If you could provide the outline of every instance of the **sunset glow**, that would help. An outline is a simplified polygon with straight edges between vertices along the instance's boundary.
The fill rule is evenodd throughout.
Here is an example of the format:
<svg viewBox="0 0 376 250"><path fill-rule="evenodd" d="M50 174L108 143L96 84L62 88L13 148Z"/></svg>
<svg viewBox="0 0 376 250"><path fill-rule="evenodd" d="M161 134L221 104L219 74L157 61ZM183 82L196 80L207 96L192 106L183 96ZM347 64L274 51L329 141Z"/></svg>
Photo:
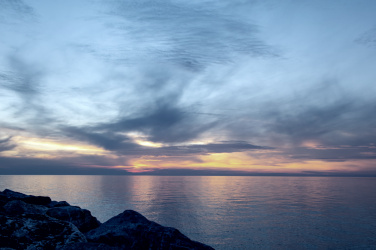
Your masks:
<svg viewBox="0 0 376 250"><path fill-rule="evenodd" d="M25 140L20 143L21 147L23 147L29 150L40 151L71 151L78 152L82 154L88 153L92 153L91 154L104 152L104 150L90 146L90 145L85 146L81 146L65 144L57 143L48 141L40 140Z"/></svg>

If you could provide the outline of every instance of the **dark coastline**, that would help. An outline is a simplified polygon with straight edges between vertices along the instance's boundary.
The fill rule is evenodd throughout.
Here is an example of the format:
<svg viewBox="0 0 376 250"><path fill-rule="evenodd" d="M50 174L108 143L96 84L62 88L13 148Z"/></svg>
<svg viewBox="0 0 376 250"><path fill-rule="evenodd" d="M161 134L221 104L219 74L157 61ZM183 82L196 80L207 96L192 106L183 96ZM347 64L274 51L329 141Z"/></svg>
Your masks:
<svg viewBox="0 0 376 250"><path fill-rule="evenodd" d="M127 210L103 223L100 223L88 210L75 206L71 206L67 201L54 201L49 197L28 195L7 189L0 193L0 248L16 249L136 249L213 249L213 248L199 242L193 241L174 228L162 226L145 218L144 216L137 212L132 210Z"/></svg>

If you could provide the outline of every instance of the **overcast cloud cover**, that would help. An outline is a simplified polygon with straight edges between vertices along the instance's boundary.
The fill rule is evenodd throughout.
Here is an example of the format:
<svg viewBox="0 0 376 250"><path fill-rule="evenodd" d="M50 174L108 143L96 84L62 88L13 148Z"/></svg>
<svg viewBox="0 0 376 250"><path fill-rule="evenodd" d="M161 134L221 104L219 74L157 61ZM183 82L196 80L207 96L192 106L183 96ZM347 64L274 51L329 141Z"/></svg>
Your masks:
<svg viewBox="0 0 376 250"><path fill-rule="evenodd" d="M159 174L264 174L376 175L376 2L372 0L337 0L331 1L281 0L219 0L182 1L178 0L104 0L60 1L36 0L30 1L6 0L0 3L0 174L121 174L145 172Z"/></svg>

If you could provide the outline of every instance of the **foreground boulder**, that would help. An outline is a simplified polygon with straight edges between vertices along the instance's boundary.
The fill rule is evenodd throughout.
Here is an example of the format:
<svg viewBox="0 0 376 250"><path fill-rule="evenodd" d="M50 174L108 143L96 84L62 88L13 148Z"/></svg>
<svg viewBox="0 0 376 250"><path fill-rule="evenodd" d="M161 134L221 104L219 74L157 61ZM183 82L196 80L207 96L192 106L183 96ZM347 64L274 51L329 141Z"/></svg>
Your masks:
<svg viewBox="0 0 376 250"><path fill-rule="evenodd" d="M17 192L7 189L5 189L2 193L4 196L10 200L20 200L30 204L41 205L45 205L45 206L52 202L50 197L42 196L38 196L28 195Z"/></svg>
<svg viewBox="0 0 376 250"><path fill-rule="evenodd" d="M47 215L54 218L73 223L81 232L86 232L92 229L93 229L97 228L100 224L100 223L96 218L91 215L91 212L85 209L81 209L80 207L74 206L62 206L64 207L59 207L51 208L47 211Z"/></svg>
<svg viewBox="0 0 376 250"><path fill-rule="evenodd" d="M29 249L54 249L57 247L77 242L87 242L85 237L73 224L63 221L55 219L45 215L35 214L27 214L14 217L0 215L0 248Z"/></svg>
<svg viewBox="0 0 376 250"><path fill-rule="evenodd" d="M124 248L113 247L106 244L100 243L86 242L83 242L79 243L75 243L67 244L62 247L59 247L56 249L61 250L99 250L97 249L104 250L121 250Z"/></svg>
<svg viewBox="0 0 376 250"><path fill-rule="evenodd" d="M31 214L44 214L47 212L48 208L44 206L40 205L29 204L24 202L20 200L12 200L14 201L10 201L3 206L4 210L7 215L11 215L16 216L14 215Z"/></svg>
<svg viewBox="0 0 376 250"><path fill-rule="evenodd" d="M96 229L92 230L86 234L87 240L93 242L104 243L108 245L125 249L203 249L214 249L199 242L194 242L174 228L162 226L154 222L150 221L137 212L131 210L127 210L122 213L112 218Z"/></svg>
<svg viewBox="0 0 376 250"><path fill-rule="evenodd" d="M171 250L174 249L214 249L206 245L191 240L174 228L162 226L154 222L150 221L137 212L131 210L127 210L102 224L87 210L76 206L70 206L66 201L53 201L48 197L27 195L7 189L0 193L0 249L59 249L63 250L88 249L102 249L106 250L127 249Z"/></svg>
<svg viewBox="0 0 376 250"><path fill-rule="evenodd" d="M51 208L55 207L59 207L70 206L70 204L68 202L64 201L51 201L47 206Z"/></svg>

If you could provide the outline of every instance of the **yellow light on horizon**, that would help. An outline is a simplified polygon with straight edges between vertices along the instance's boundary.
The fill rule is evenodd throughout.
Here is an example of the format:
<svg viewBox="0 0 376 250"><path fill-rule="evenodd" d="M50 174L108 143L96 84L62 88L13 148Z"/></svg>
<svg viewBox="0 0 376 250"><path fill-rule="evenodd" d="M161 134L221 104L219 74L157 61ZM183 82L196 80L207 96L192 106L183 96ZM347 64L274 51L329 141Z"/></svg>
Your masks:
<svg viewBox="0 0 376 250"><path fill-rule="evenodd" d="M25 142L22 142L26 147L35 148L46 150L59 151L57 150L77 151L96 151L100 152L105 151L100 149L88 146L77 146L64 144L47 142L23 141Z"/></svg>
<svg viewBox="0 0 376 250"><path fill-rule="evenodd" d="M19 144L24 150L31 151L43 152L48 151L48 152L59 151L69 151L76 152L82 154L103 154L107 152L106 150L93 146L76 144L64 143L56 142L51 140L35 138L17 138L17 140Z"/></svg>

